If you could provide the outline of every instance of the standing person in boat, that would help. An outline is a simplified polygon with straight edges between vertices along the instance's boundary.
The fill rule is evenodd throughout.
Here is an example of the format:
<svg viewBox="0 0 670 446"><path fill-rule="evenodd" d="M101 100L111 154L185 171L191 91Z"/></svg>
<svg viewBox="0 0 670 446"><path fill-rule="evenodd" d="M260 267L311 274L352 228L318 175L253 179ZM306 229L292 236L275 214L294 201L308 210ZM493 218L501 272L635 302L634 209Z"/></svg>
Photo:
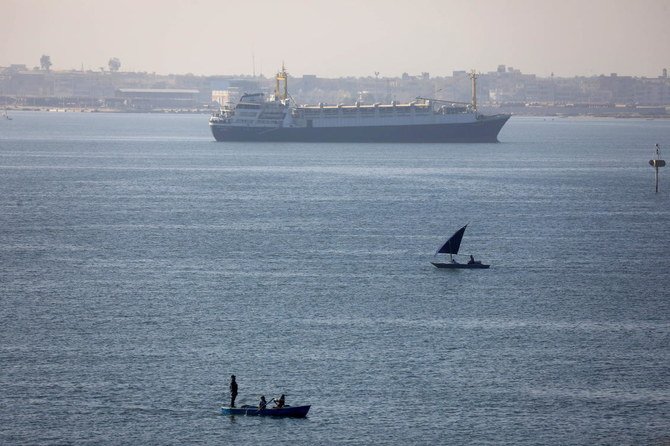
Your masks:
<svg viewBox="0 0 670 446"><path fill-rule="evenodd" d="M238 384L237 384L235 375L231 375L230 388L230 396L231 400L230 403L230 407L233 408L235 407L235 400L237 396L238 392Z"/></svg>
<svg viewBox="0 0 670 446"><path fill-rule="evenodd" d="M264 395L263 394L260 398L259 406L259 410L263 410L266 409L267 403L267 402Z"/></svg>
<svg viewBox="0 0 670 446"><path fill-rule="evenodd" d="M283 393L278 400L275 400L275 407L273 408L279 409L284 407L285 403L285 396Z"/></svg>

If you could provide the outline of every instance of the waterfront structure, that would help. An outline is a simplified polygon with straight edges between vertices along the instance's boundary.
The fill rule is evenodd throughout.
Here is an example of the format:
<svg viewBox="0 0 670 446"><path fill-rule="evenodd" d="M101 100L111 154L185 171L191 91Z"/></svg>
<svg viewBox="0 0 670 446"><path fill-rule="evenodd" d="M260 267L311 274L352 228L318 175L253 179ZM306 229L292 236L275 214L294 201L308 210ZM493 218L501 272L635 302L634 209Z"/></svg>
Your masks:
<svg viewBox="0 0 670 446"><path fill-rule="evenodd" d="M187 89L141 89L121 88L116 91L116 97L122 99L126 107L130 109L142 110L165 109L173 108L178 109L194 109L198 107L197 95L199 94L199 90Z"/></svg>

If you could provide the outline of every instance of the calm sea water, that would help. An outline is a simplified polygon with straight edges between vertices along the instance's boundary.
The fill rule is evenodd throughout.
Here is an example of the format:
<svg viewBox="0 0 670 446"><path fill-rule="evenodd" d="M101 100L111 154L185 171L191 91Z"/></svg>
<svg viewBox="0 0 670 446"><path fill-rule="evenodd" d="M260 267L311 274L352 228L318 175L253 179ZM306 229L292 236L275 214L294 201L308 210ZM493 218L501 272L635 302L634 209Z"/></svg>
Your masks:
<svg viewBox="0 0 670 446"><path fill-rule="evenodd" d="M215 143L208 132L206 116L45 113L15 113L0 126L0 444L247 444L277 441L281 444L589 444L668 444L670 440L670 169L661 172L661 193L654 194L653 171L647 163L659 142L670 159L670 121L513 118L500 133L501 144L267 144ZM307 420L219 416L231 373L238 375L240 405L285 392L288 404L312 404ZM459 227L469 222L461 250L492 264L490 270L440 271L429 263L435 250Z"/></svg>

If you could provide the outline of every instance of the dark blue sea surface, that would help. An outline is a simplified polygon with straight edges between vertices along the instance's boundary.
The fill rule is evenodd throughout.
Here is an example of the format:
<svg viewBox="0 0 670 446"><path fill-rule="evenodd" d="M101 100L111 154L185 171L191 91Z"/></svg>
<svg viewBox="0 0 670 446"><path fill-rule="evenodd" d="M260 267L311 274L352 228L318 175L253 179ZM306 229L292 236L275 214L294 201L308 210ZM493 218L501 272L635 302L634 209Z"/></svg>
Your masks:
<svg viewBox="0 0 670 446"><path fill-rule="evenodd" d="M295 144L215 143L209 133L206 116L18 112L0 124L0 444L263 444L384 444L637 445L670 443L670 169L661 170L659 194L654 193L654 173L648 163L657 142L670 159L670 120L550 119L513 117L502 130L499 144ZM285 393L288 405L312 404L307 420L221 416L231 373L239 379L238 405ZM460 251L491 264L490 270L439 270L430 265L434 252L456 229L469 223Z"/></svg>

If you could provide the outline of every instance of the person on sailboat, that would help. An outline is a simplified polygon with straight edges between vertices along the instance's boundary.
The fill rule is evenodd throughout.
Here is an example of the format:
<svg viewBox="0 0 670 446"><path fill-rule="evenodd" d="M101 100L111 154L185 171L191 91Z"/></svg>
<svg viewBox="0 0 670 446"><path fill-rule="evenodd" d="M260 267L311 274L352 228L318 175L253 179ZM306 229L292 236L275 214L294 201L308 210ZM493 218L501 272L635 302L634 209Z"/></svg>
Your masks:
<svg viewBox="0 0 670 446"><path fill-rule="evenodd" d="M230 407L233 408L235 407L235 400L237 396L238 392L238 384L237 384L235 375L231 375L230 388L230 396L231 400L230 403Z"/></svg>
<svg viewBox="0 0 670 446"><path fill-rule="evenodd" d="M470 255L470 260L469 258L468 264L473 264L475 263L475 259L474 259L473 255Z"/></svg>

